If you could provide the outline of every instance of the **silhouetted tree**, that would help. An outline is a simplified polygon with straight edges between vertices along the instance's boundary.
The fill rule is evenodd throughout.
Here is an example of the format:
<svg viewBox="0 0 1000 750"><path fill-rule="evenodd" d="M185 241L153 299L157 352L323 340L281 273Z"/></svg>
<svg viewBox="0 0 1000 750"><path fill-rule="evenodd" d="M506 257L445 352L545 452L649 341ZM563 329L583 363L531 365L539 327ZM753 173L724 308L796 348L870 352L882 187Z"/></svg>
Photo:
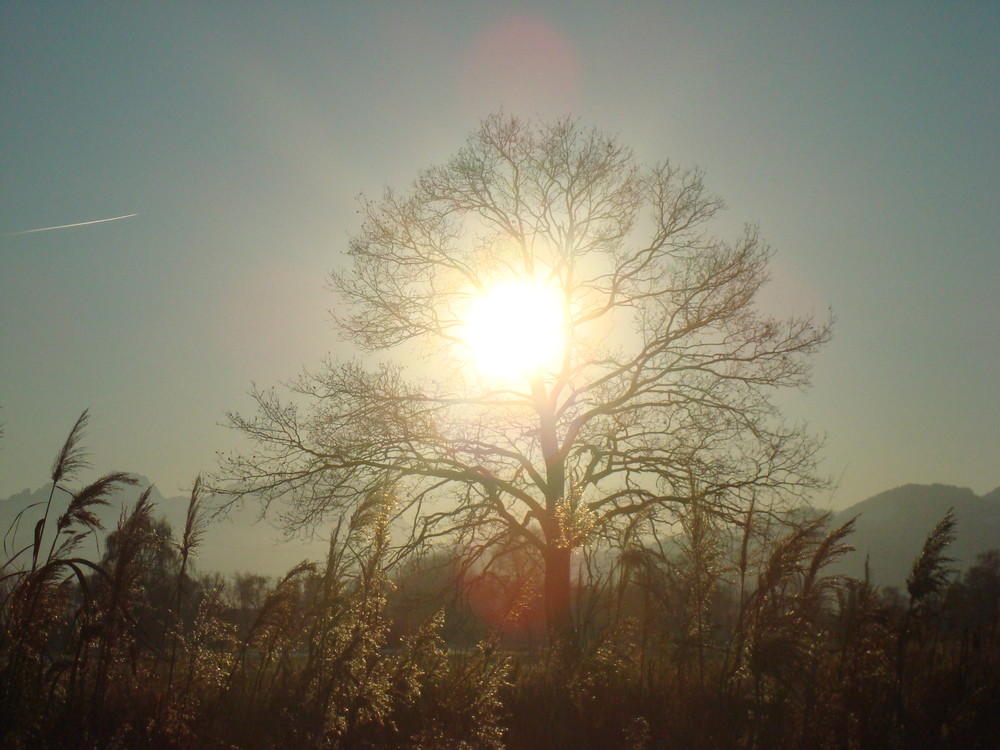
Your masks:
<svg viewBox="0 0 1000 750"><path fill-rule="evenodd" d="M341 298L336 314L342 335L365 351L387 355L380 364L335 363L293 382L291 402L268 390L254 390L256 416L230 415L230 423L253 442L253 450L225 459L216 485L234 500L256 494L268 505L280 500L285 521L292 527L314 527L332 514L349 512L369 488L389 483L403 500L393 511L413 524L408 544L454 534L472 555L500 555L530 544L543 561L545 610L550 634L571 634L572 551L618 535L628 523L649 531L672 518L671 510L698 500L704 512L724 515L738 510L753 493L802 493L819 485L814 472L815 440L783 421L771 399L774 389L806 386L811 357L830 336L829 324L806 317L778 320L757 311L755 298L767 278L771 251L751 225L731 242L717 238L709 228L724 202L704 189L701 171L682 169L668 162L645 167L617 139L568 119L537 125L499 114L487 118L451 160L422 172L405 194L387 190L381 200L361 199L362 227L348 247L350 265L331 279ZM483 377L469 364L462 337L469 300L512 278L538 284L556 293L564 316L559 361L503 383Z"/></svg>
<svg viewBox="0 0 1000 750"><path fill-rule="evenodd" d="M117 609L132 612L131 625L138 630L132 636L150 639L154 644L161 645L168 630L173 624L180 563L179 555L171 543L173 535L171 524L164 518L154 518L150 512L124 518L123 522L107 535L105 552L98 566L112 574L107 577L95 576L93 586L98 597L117 598Z"/></svg>
<svg viewBox="0 0 1000 750"><path fill-rule="evenodd" d="M992 549L977 556L975 565L966 570L961 582L953 585L952 606L961 617L961 624L979 634L995 634L1000 620L1000 550Z"/></svg>
<svg viewBox="0 0 1000 750"><path fill-rule="evenodd" d="M260 609L268 592L269 579L265 576L248 572L234 574L232 582L234 601L239 609L254 611Z"/></svg>

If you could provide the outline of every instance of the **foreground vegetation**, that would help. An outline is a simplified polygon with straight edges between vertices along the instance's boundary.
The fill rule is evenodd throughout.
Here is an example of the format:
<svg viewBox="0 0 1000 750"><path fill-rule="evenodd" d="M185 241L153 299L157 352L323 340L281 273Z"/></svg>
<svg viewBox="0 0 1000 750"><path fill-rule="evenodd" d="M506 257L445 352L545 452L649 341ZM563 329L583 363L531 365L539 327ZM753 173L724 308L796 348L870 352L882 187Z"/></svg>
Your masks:
<svg viewBox="0 0 1000 750"><path fill-rule="evenodd" d="M742 518L720 519L705 508L687 507L677 516L678 537L669 543L623 537L614 548L581 559L576 584L576 641L546 643L539 565L527 550L502 560L471 564L453 549L396 563L390 543L391 495L374 492L333 531L326 561L300 564L274 583L248 574L230 581L195 573L192 566L207 519L198 481L194 484L185 527L176 533L156 517L147 489L108 534L100 560L80 555L80 544L103 531L94 510L133 478L115 473L70 490L84 464L80 443L84 414L55 460L49 502L8 530L0 579L0 747L667 748L992 748L1000 746L1000 553L990 552L958 579L949 573L947 549L955 525L949 515L931 532L903 593L829 575L827 566L849 551L850 525L828 530L823 519L750 507Z"/></svg>

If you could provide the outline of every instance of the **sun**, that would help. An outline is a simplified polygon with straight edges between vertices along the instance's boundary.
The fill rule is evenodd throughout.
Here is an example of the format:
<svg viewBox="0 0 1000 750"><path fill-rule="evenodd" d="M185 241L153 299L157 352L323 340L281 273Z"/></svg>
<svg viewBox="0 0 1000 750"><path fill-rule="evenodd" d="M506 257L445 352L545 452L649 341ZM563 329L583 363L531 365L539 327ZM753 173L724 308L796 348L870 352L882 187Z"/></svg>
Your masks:
<svg viewBox="0 0 1000 750"><path fill-rule="evenodd" d="M556 368L564 353L565 341L565 326L563 300L558 290L534 281L507 281L495 285L484 294L474 298L466 313L462 339L471 351L476 364L483 374L494 378L529 377Z"/></svg>

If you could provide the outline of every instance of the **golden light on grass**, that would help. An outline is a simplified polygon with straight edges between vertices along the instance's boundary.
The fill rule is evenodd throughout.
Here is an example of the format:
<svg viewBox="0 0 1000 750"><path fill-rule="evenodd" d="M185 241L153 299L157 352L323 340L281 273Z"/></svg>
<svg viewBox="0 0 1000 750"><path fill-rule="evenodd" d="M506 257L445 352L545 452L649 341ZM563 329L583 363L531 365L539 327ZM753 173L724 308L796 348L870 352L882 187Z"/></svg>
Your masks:
<svg viewBox="0 0 1000 750"><path fill-rule="evenodd" d="M558 290L534 281L507 281L498 284L472 301L466 315L462 338L471 351L476 364L484 375L496 378L506 378L539 374L557 367L564 351L565 330L563 302Z"/></svg>

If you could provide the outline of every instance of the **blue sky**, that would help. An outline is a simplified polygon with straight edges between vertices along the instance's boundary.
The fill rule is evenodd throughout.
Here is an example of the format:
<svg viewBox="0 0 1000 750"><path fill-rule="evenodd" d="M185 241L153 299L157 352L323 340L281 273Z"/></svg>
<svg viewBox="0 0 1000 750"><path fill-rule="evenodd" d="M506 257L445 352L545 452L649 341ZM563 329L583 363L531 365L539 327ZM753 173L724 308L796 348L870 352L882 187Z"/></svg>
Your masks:
<svg viewBox="0 0 1000 750"><path fill-rule="evenodd" d="M96 470L139 471L170 496L216 465L215 453L237 446L237 437L219 426L225 411L247 409L249 384L271 385L344 350L329 320L325 279L358 226L356 195L407 184L421 168L447 159L486 113L499 109L528 116L578 115L583 123L617 133L646 162L664 158L699 167L730 206L718 229L729 233L754 220L777 253L765 305L777 312L835 311L835 339L817 359L813 389L780 398L788 414L827 436L824 470L839 480L837 495L818 499L837 508L906 482L959 484L983 493L1000 482L1000 3L501 3L45 3L13 1L0 6L0 419L0 497L44 482L52 458L81 409L92 410L89 444ZM13 232L132 214L120 221L27 234Z"/></svg>

